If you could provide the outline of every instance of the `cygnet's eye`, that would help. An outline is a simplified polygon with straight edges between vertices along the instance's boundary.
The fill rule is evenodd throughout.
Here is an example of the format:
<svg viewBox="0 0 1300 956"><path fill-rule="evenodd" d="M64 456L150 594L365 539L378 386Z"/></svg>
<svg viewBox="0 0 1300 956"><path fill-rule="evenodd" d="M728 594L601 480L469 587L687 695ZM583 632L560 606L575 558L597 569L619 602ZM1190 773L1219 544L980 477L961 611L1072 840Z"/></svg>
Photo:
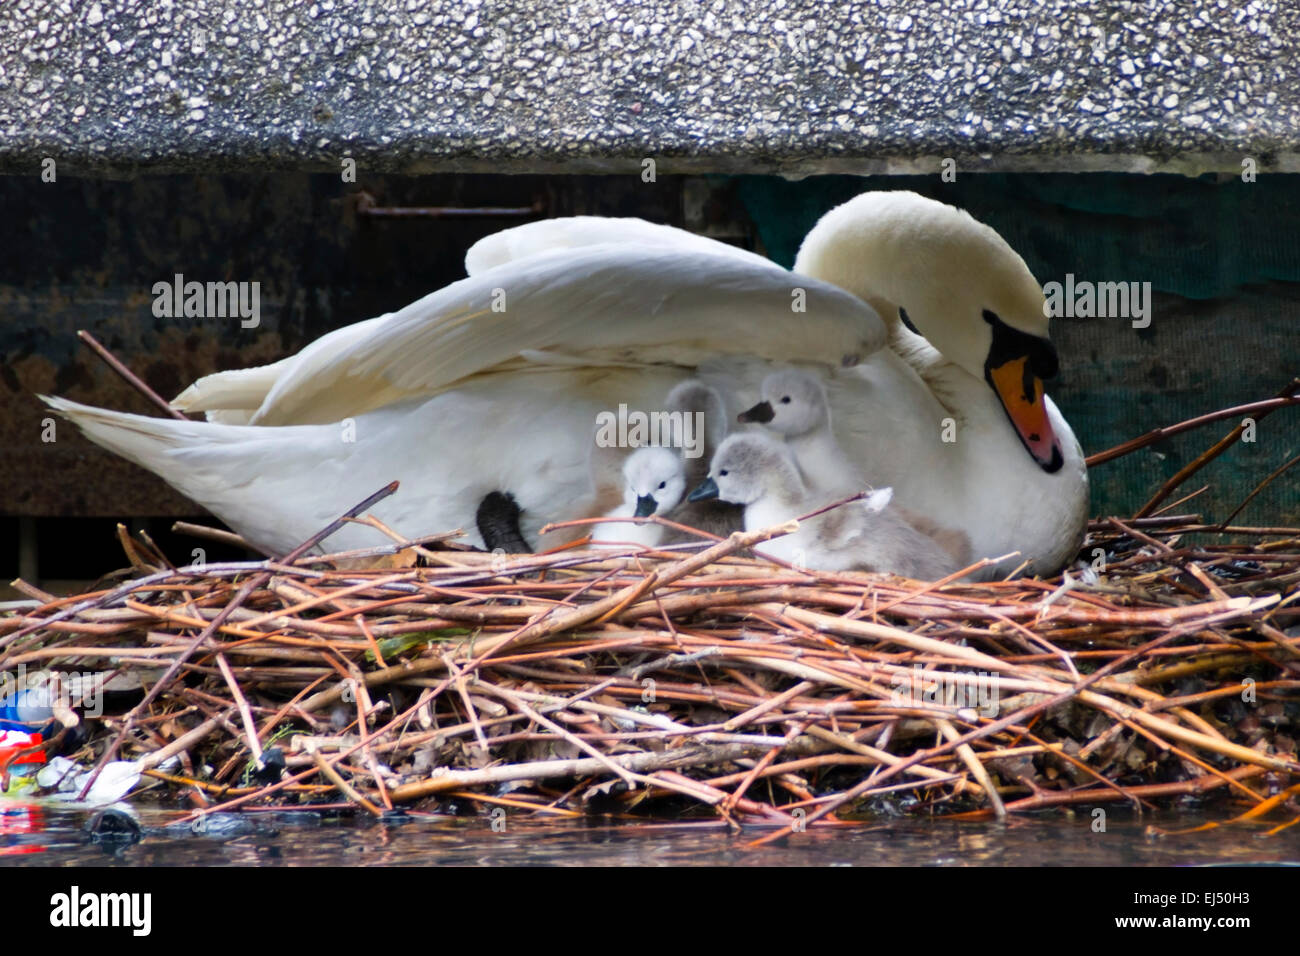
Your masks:
<svg viewBox="0 0 1300 956"><path fill-rule="evenodd" d="M790 396L783 396L780 401L783 404L788 404L792 401Z"/></svg>
<svg viewBox="0 0 1300 956"><path fill-rule="evenodd" d="M724 469L719 472L719 476L727 476L728 474L728 470Z"/></svg>
<svg viewBox="0 0 1300 956"><path fill-rule="evenodd" d="M667 487L666 486L666 481L661 481L658 487L658 490L662 490Z"/></svg>

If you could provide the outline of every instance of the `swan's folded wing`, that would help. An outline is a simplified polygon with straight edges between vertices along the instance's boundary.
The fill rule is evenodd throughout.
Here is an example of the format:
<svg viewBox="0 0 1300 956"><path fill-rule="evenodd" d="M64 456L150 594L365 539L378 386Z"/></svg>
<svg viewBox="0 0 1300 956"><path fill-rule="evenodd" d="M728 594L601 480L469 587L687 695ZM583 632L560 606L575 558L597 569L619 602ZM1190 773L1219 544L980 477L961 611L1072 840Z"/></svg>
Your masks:
<svg viewBox="0 0 1300 956"><path fill-rule="evenodd" d="M343 349L322 340L308 347L276 382L252 420L256 425L334 421L405 398L436 394L473 375L513 368L522 360L544 364L549 353L557 356L557 364L572 365L577 357L586 357L591 365L666 364L689 368L718 355L744 355L777 360L848 364L860 362L884 343L884 325L869 305L836 287L765 264L667 247L603 245L561 250L509 262L451 285L372 323L381 323Z"/></svg>
<svg viewBox="0 0 1300 956"><path fill-rule="evenodd" d="M474 276L504 264L547 252L597 245L623 246L644 245L671 248L687 253L728 256L758 267L781 270L780 266L757 254L681 229L636 218L615 218L592 216L575 216L542 220L503 230L480 239L467 252L465 262L467 275Z"/></svg>
<svg viewBox="0 0 1300 956"><path fill-rule="evenodd" d="M237 409L241 408L256 409L276 379L284 370L288 358L267 365L223 371L202 377L189 386L170 402L172 406L183 411L205 411L211 408Z"/></svg>
<svg viewBox="0 0 1300 956"><path fill-rule="evenodd" d="M678 228L651 223L641 219L579 216L543 220L496 232L476 242L466 254L466 271L471 277L500 265L538 254L601 244L618 245L637 244L676 248L684 252L730 256L756 266L785 271L759 255ZM360 340L377 332L380 325L393 317L389 314L340 328L314 341L300 353L265 366L216 372L199 379L173 399L171 405L186 412L204 412L209 421L243 425L253 419L280 377L304 355L314 367L324 367L347 355ZM521 364L591 364L591 356L566 357L555 352L525 352ZM371 392L366 408L411 396L399 389ZM295 416L292 423L318 423L329 420L315 413ZM272 408L257 421L291 423ZM357 414L361 408L338 414Z"/></svg>
<svg viewBox="0 0 1300 956"><path fill-rule="evenodd" d="M279 380L306 355L319 362L324 358L343 356L351 352L358 342L377 332L390 317L392 313L344 326L317 339L298 353L267 365L215 372L196 380L169 403L179 410L187 412L205 412L207 420L225 424L248 424ZM320 423L330 419L283 422L287 424Z"/></svg>

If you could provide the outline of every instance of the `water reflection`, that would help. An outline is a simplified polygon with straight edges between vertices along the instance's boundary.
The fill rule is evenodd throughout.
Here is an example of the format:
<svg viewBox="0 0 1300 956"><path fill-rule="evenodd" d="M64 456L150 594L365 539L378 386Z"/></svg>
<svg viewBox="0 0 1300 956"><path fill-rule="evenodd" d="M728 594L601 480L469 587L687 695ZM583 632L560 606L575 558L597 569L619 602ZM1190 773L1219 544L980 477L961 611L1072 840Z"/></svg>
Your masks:
<svg viewBox="0 0 1300 956"><path fill-rule="evenodd" d="M1194 865L1216 863L1300 863L1300 832L1261 838L1261 829L1227 828L1177 837L1147 838L1146 826L1191 827L1204 820L1189 814L1149 815L1140 820L1112 815L1106 833L1094 833L1088 816L1015 819L1005 825L964 823L932 819L891 820L849 828L795 834L780 843L749 851L743 845L763 830L737 836L710 822L545 824L508 820L502 832L493 831L491 818L466 819L413 814L396 823L301 814L252 814L211 819L201 829L173 825L180 815L151 810L137 812L141 834L118 830L95 836L86 812L32 805L8 804L0 808L0 865L100 865L116 863L127 866L324 865L529 865L730 866L743 865L964 866L969 865L1084 866Z"/></svg>

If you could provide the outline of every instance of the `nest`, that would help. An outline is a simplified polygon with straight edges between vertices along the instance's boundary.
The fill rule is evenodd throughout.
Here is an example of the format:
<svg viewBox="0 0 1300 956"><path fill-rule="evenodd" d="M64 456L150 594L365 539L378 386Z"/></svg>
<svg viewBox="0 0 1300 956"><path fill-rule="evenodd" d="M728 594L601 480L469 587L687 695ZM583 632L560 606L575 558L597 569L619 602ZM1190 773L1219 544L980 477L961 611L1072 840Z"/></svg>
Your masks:
<svg viewBox="0 0 1300 956"><path fill-rule="evenodd" d="M1236 797L1257 820L1300 792L1295 733L1300 711L1300 529L1206 525L1196 514L1093 520L1080 561L1055 579L916 582L889 575L807 572L752 555L778 528L664 551L567 549L507 558L455 547L446 535L409 541L364 513L391 485L341 519L368 523L393 539L391 547L323 556L306 553L339 522L285 558L175 568L150 542L119 533L133 568L124 584L73 597L53 598L21 583L34 600L0 618L0 668L94 669L127 687L125 705L95 721L73 757L86 765L133 758L166 796L194 800L200 813L241 808L350 806L379 816L395 808L465 806L557 817L591 813L705 814L721 821L795 829L844 821L856 812L936 811L995 818L1043 808L1121 803L1140 808L1217 791Z"/></svg>

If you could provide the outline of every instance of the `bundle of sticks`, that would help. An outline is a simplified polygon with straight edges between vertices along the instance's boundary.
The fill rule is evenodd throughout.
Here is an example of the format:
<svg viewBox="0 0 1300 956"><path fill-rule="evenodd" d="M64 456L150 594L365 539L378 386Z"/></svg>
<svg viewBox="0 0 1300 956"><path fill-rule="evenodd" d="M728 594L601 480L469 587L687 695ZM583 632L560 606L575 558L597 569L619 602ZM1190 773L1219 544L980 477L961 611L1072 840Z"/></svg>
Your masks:
<svg viewBox="0 0 1300 956"><path fill-rule="evenodd" d="M773 833L838 823L874 809L929 809L989 818L1043 808L1121 803L1140 808L1214 791L1231 795L1259 818L1300 793L1296 738L1300 706L1300 528L1235 526L1157 510L1158 496L1139 518L1094 520L1078 561L1054 579L912 581L889 575L817 572L786 566L752 553L782 527L666 550L566 548L542 555L501 556L456 546L453 533L409 540L366 513L388 486L284 558L177 567L147 538L119 533L132 568L123 584L61 598L17 582L32 598L0 612L0 666L95 671L121 690L72 757L85 766L134 759L166 797L191 800L197 814L245 808L349 805L373 814L458 803L544 816L699 812L726 823L772 825ZM392 542L363 552L312 553L344 520L369 524Z"/></svg>

